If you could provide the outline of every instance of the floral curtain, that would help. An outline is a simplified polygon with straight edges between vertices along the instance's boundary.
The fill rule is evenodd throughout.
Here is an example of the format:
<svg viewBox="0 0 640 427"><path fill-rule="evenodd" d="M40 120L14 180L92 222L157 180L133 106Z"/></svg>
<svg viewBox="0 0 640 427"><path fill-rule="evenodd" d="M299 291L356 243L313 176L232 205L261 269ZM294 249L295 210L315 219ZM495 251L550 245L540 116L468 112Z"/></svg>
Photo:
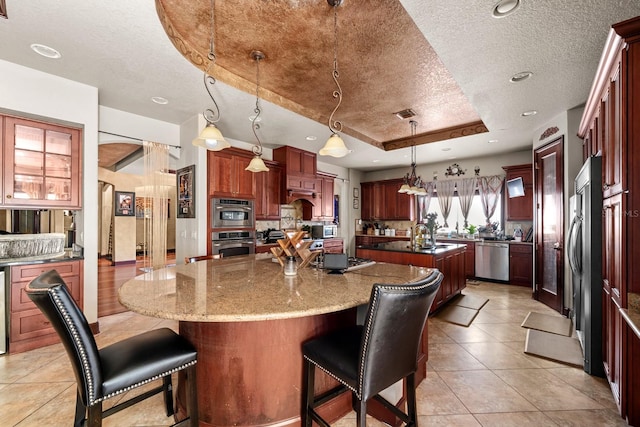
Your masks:
<svg viewBox="0 0 640 427"><path fill-rule="evenodd" d="M504 179L504 175L497 175L493 176L484 176L478 178L478 183L483 209L486 219L486 223L489 224L491 216L494 214L498 199L501 192Z"/></svg>
<svg viewBox="0 0 640 427"><path fill-rule="evenodd" d="M444 222L443 227L448 227L448 222L447 222L451 209L452 201L455 191L455 180L447 180L445 181L438 181L436 185L438 200L441 210L443 217Z"/></svg>
<svg viewBox="0 0 640 427"><path fill-rule="evenodd" d="M464 219L464 227L466 228L468 225L468 220L467 220L474 197L478 179L475 176L474 178L458 179L456 182L457 190L460 204Z"/></svg>
<svg viewBox="0 0 640 427"><path fill-rule="evenodd" d="M423 185L426 191L426 195L420 196L417 197L418 210L418 214L417 223L423 223L429 208L431 200L433 196L434 190L434 182L428 182Z"/></svg>

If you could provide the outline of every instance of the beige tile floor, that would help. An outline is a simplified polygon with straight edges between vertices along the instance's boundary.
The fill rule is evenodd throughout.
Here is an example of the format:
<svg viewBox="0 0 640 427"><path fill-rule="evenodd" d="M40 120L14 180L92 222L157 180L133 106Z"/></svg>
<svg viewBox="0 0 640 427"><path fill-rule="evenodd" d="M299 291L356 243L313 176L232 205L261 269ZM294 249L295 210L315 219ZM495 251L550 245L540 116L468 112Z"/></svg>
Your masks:
<svg viewBox="0 0 640 427"><path fill-rule="evenodd" d="M586 374L580 369L523 354L526 330L519 326L529 311L558 315L554 311L531 299L530 289L487 283L467 286L463 293L488 297L489 301L468 328L446 323L435 318L429 318L429 357L427 378L418 388L419 423L424 426L626 426L625 422L619 417L606 381ZM75 382L65 353L59 344L21 354L0 357L0 426L72 426L75 401ZM175 323L128 313L100 318L101 333L95 339L102 346L149 329L163 326L176 327ZM163 416L161 396L155 397L106 419L104 426L167 426L172 420ZM337 427L355 425L355 413L350 413L336 423ZM370 418L367 424L372 427L383 426ZM116 403L115 398L104 406Z"/></svg>

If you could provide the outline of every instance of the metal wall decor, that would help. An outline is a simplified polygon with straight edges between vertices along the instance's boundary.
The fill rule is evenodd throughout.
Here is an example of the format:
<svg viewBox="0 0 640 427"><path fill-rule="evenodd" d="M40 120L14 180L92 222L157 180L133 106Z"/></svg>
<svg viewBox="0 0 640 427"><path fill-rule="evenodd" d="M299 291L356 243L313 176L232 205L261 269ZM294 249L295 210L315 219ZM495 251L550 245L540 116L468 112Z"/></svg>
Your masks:
<svg viewBox="0 0 640 427"><path fill-rule="evenodd" d="M464 175L466 171L466 169L461 169L459 165L456 163L454 163L446 169L445 176L457 176Z"/></svg>

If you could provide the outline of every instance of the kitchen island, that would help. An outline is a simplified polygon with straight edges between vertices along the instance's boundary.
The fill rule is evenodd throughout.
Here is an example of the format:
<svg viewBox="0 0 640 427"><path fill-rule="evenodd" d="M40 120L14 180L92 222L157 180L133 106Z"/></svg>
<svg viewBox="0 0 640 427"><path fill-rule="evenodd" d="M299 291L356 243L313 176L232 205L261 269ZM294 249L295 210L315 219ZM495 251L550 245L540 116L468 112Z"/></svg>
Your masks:
<svg viewBox="0 0 640 427"><path fill-rule="evenodd" d="M434 249L429 248L413 247L407 242L403 241L394 242L380 243L369 245L361 245L356 248L356 257L397 264L417 266L431 268L436 268L443 273L444 278L430 312L436 311L466 287L465 260L466 244L445 243L437 244Z"/></svg>
<svg viewBox="0 0 640 427"><path fill-rule="evenodd" d="M270 254L257 254L211 260L165 268L141 275L125 283L119 290L119 301L132 311L155 317L178 320L180 334L186 337L196 346L198 353L198 401L201 426L243 426L300 424L302 372L301 343L316 336L356 322L357 307L367 303L373 283L400 283L416 281L431 274L428 268L379 263L344 274L331 274L310 267L299 269L296 277L285 276L279 264L272 262ZM351 411L351 398L347 393L344 398L329 402L322 412L331 421ZM327 375L317 375L317 391L327 390L336 384ZM426 331L425 327L419 363L423 379L426 371Z"/></svg>

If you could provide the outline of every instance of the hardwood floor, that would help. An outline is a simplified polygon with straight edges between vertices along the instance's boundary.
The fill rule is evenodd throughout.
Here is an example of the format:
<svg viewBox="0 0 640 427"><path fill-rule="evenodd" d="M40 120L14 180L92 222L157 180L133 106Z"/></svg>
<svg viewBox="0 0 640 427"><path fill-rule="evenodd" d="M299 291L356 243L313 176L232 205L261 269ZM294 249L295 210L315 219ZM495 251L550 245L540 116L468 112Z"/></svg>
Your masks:
<svg viewBox="0 0 640 427"><path fill-rule="evenodd" d="M145 261L144 256L138 256L135 263L113 266L111 260L104 258L99 258L98 263L98 317L102 317L124 312L128 310L119 303L117 294L120 287L125 282L142 273L140 269L144 267ZM175 252L167 252L167 264L175 264Z"/></svg>

